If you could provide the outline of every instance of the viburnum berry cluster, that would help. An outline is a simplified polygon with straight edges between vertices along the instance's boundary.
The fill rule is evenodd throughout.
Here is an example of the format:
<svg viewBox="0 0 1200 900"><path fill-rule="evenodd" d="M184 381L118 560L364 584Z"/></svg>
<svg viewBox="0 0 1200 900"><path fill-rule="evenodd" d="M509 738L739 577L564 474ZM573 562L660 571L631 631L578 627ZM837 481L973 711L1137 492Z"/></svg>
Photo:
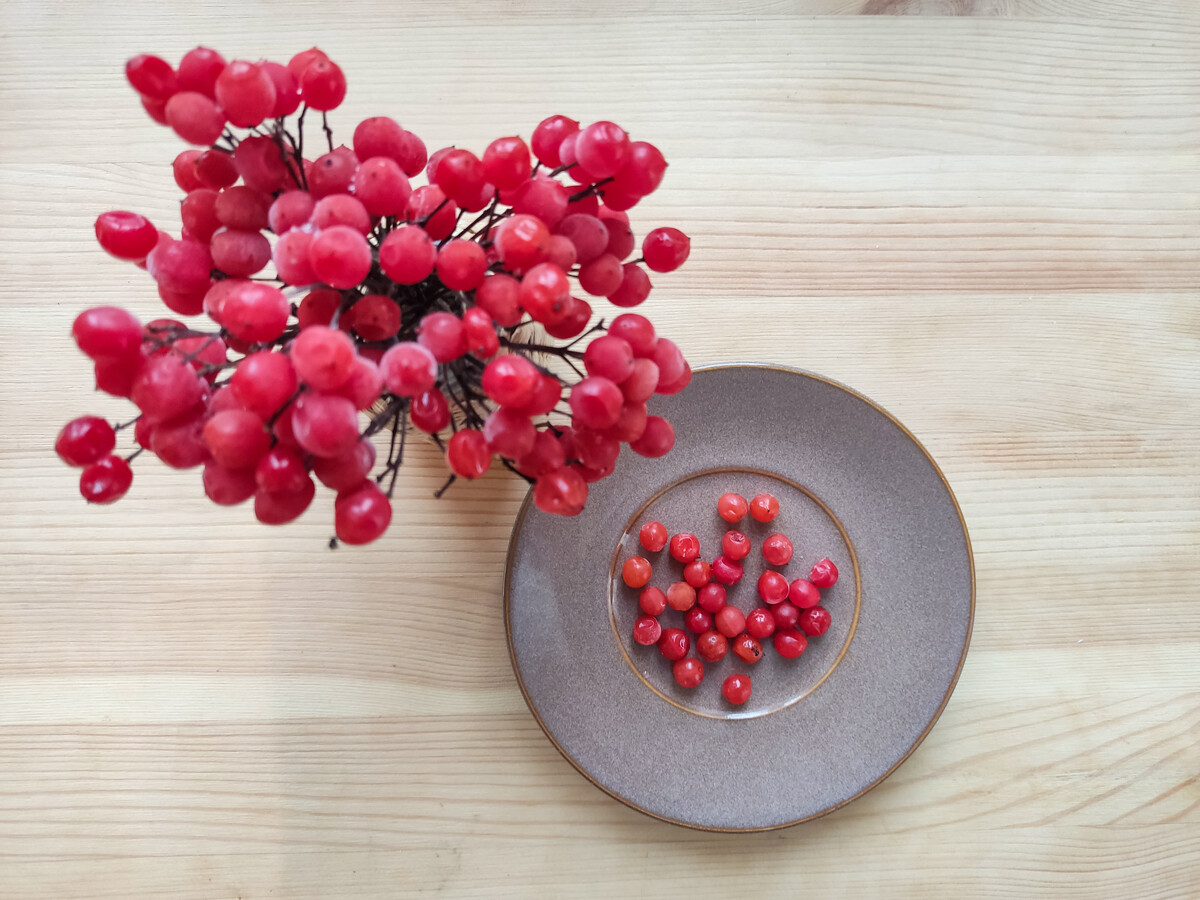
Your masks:
<svg viewBox="0 0 1200 900"><path fill-rule="evenodd" d="M131 460L146 449L176 468L203 467L203 490L218 505L253 500L256 518L271 525L293 520L311 504L317 479L334 491L335 534L355 545L379 538L392 519L391 496L410 426L433 437L455 478L478 479L496 459L532 484L535 504L545 512L575 516L584 507L590 483L612 474L622 442L643 456L660 457L674 446L673 427L646 409L653 394L675 394L688 384L692 371L676 345L635 312L592 324L591 296L625 309L639 305L651 291L650 272L670 272L687 260L691 241L676 228L656 228L645 235L638 260L627 211L659 186L667 165L659 150L607 120L586 125L559 114L538 123L528 144L516 135L495 139L481 154L450 146L428 155L421 139L386 116L365 119L354 128L352 146L335 146L327 116L346 96L343 71L316 47L283 64L226 60L214 50L198 46L175 66L148 54L129 59L125 72L148 114L192 145L173 161L174 179L184 192L178 238L131 211L104 212L96 221L96 238L108 253L146 269L167 308L178 317L206 316L212 325L164 317L144 324L122 309L100 306L80 313L72 329L80 349L94 361L98 389L133 401L141 415L117 427L91 415L68 423L56 446L66 463L83 467L80 488L88 502L109 503L124 495L132 482ZM310 159L305 147L305 121L318 113L327 151ZM133 424L138 451L116 455L116 431ZM387 436L387 458L377 465L375 435Z"/></svg>
<svg viewBox="0 0 1200 900"><path fill-rule="evenodd" d="M722 552L711 564L701 559L699 538L685 531L671 536L663 523L651 520L639 528L639 544L651 555L667 550L670 558L682 565L682 580L672 582L665 591L649 584L654 571L651 561L643 556L630 556L622 563L621 578L626 586L637 591L640 615L634 623L632 637L636 644L657 647L662 657L671 662L673 678L682 688L698 688L705 676L705 663L714 664L724 659L729 651L742 662L751 666L763 656L763 643L769 636L777 653L785 659L796 659L806 651L808 638L823 635L833 622L829 611L821 606L820 588L831 588L838 579L838 569L830 558L821 558L810 568L809 577L790 580L773 568L765 569L757 581L757 595L764 605L746 613L729 601L728 591L743 578L745 562L753 547L749 536L738 530L728 530L722 538ZM727 493L718 498L717 513L728 524L737 524L748 514L759 523L773 522L781 510L777 498L764 492L748 502L737 493ZM777 532L762 539L761 553L766 566L783 567L793 559L794 547L788 536ZM747 673L732 673L723 681L722 696L733 705L743 705L751 697L752 683ZM662 616L670 609L683 616L682 627L663 627ZM696 657L688 657L694 638Z"/></svg>

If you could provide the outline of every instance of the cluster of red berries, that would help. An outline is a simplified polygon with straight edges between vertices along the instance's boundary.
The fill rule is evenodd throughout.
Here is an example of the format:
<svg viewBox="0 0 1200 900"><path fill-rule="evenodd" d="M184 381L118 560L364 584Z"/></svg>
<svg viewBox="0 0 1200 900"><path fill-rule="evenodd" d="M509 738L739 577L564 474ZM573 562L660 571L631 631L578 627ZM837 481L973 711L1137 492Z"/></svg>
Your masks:
<svg viewBox="0 0 1200 900"><path fill-rule="evenodd" d="M612 473L622 444L647 457L663 456L674 444L673 427L646 409L651 396L682 391L692 372L677 346L635 312L589 327L594 312L582 293L625 309L642 303L652 289L647 271L669 272L687 260L691 242L676 228L657 228L645 236L637 261L627 210L658 187L667 166L661 152L608 121L586 125L556 114L536 126L529 144L515 136L496 139L479 156L458 147L427 154L423 141L389 117L366 118L354 129L352 147L334 145L326 116L347 93L343 71L316 47L298 54L287 63L229 61L203 46L187 53L177 67L149 54L130 59L125 71L149 115L201 149L184 150L173 162L175 180L184 193L178 238L133 212L107 212L96 220L96 238L108 253L148 270L167 309L179 317L206 315L216 330L166 317L144 324L123 309L87 309L73 323L77 345L94 361L97 387L137 405L135 442L175 468L202 466L205 494L220 505L254 499L255 516L269 525L293 520L306 509L316 493L312 475L336 492L335 527L341 541L361 544L379 537L391 521L390 499L409 424L438 441L454 478L479 478L495 458L533 484L535 505L547 512L574 516L584 507L589 484ZM131 487L131 458L114 455L117 427L86 416L69 423L58 438L59 455L84 469L80 489L89 502L112 503ZM304 119L318 111L329 151L310 159L305 153ZM373 434L390 436L389 458L377 474Z"/></svg>
<svg viewBox="0 0 1200 900"><path fill-rule="evenodd" d="M728 589L743 579L745 561L753 547L747 534L729 529L722 538L722 553L711 564L700 558L700 540L692 533L676 533L668 539L668 529L658 521L644 523L639 532L640 545L650 553L659 553L666 547L672 559L683 565L683 579L673 583L665 590L649 585L654 567L642 556L627 557L622 566L622 579L627 586L640 591L638 602L642 615L634 622L633 641L644 646L657 645L662 656L673 663L673 678L684 688L697 688L705 677L704 662L714 663L724 658L730 649L742 662L753 665L763 656L762 641L771 636L778 655L792 660L806 651L808 638L823 635L831 625L830 612L820 605L820 588L832 587L838 579L837 566L826 557L813 564L808 578L789 580L775 569L766 569L757 581L757 594L765 605L746 613L728 602ZM718 515L730 525L741 521L747 514L760 523L772 522L779 514L779 501L770 494L759 494L750 501L735 493L725 493L718 501ZM791 540L780 532L765 537L760 550L766 565L782 567L791 561L794 550ZM721 693L730 704L741 705L751 697L751 676L736 672L725 679ZM684 628L663 627L659 617L669 608L683 614ZM695 635L696 657L687 657Z"/></svg>

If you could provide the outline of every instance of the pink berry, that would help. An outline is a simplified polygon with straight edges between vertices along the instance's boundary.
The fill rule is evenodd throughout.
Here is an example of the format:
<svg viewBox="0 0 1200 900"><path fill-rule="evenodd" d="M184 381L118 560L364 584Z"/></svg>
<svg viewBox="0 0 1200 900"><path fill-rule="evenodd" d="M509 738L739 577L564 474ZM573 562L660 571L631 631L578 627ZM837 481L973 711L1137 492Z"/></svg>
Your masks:
<svg viewBox="0 0 1200 900"><path fill-rule="evenodd" d="M698 658L690 657L677 660L673 666L673 675L677 683L683 688L692 689L699 686L704 677L704 665Z"/></svg>
<svg viewBox="0 0 1200 900"><path fill-rule="evenodd" d="M645 646L655 645L659 640L663 630L657 618L651 615L645 615L640 617L635 621L633 631L633 638L636 643Z"/></svg>
<svg viewBox="0 0 1200 900"><path fill-rule="evenodd" d="M790 561L794 552L792 542L783 534L775 533L764 539L762 547L762 554L768 564L781 567Z"/></svg>
<svg viewBox="0 0 1200 900"><path fill-rule="evenodd" d="M838 570L835 564L828 558L823 558L815 563L811 570L809 580L819 588L830 588L838 581Z"/></svg>
<svg viewBox="0 0 1200 900"><path fill-rule="evenodd" d="M728 702L734 705L742 705L748 701L751 695L752 688L750 676L739 672L728 676L722 684L722 695Z"/></svg>

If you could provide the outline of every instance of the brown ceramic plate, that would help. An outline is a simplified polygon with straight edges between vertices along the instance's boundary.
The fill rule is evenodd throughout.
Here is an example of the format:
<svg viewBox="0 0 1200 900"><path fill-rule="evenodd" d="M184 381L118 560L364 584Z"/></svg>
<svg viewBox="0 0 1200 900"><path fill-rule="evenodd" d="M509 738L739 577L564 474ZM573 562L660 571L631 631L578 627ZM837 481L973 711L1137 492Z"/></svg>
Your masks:
<svg viewBox="0 0 1200 900"><path fill-rule="evenodd" d="M508 556L505 591L506 624L514 670L529 706L552 742L582 774L613 797L653 817L696 828L727 831L765 830L795 824L837 809L884 780L925 738L947 702L962 666L971 630L974 600L973 564L966 528L952 491L929 454L900 423L863 396L821 377L772 365L731 365L704 368L681 395L655 399L654 411L673 421L678 441L664 459L647 460L624 450L614 476L593 486L585 511L573 520L543 515L527 500L517 519ZM761 605L755 590L762 537L779 530L793 538L796 556L781 570L789 579L806 576L814 561L829 555L841 570L837 585L821 593L834 624L796 660L781 659L770 646L753 667L732 656L706 666L706 680L693 691L679 688L658 649L639 646L630 639L638 595L620 582L620 565L627 556L641 554L636 535L643 522L658 518L671 532L692 531L700 537L703 559L714 558L727 525L716 516L716 500L725 491L775 494L783 510L772 524L741 523L755 544L742 581L729 590L729 601L746 611ZM732 707L721 698L720 683L735 670L752 675L754 694L744 707ZM651 583L665 589L682 571L665 552L647 555L656 569ZM682 615L667 609L663 625L682 625Z"/></svg>

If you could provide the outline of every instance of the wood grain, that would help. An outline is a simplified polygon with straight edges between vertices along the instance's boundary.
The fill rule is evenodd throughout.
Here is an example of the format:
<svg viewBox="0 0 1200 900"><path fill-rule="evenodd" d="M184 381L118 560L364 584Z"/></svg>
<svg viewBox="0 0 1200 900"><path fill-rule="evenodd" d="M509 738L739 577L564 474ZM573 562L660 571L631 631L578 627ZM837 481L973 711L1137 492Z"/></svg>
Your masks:
<svg viewBox="0 0 1200 900"><path fill-rule="evenodd" d="M1200 529L1200 11L1188 0L817 0L813 2L544 4L168 4L121 0L105 4L11 0L0 7L0 420L0 897L9 898L285 898L719 896L1194 898L1200 890L1200 616L1195 595ZM391 113L431 143L476 147L560 111L585 119L611 117L662 146L672 165L663 189L634 212L637 225L679 224L695 236L693 257L681 272L659 277L647 310L696 362L760 359L808 367L865 391L905 422L938 458L960 499L977 551L978 603L973 646L956 693L931 737L884 785L829 818L771 835L705 836L648 820L599 793L558 756L523 705L508 664L499 608L501 569L521 486L498 475L434 501L440 465L430 448L418 449L398 488L397 523L378 545L330 554L327 496L291 528L267 529L201 498L195 475L140 465L134 492L113 509L86 509L48 447L62 420L85 411L120 417L124 404L83 391L91 373L65 337L76 309L100 302L157 312L147 279L96 251L89 231L97 211L133 207L170 222L177 200L168 165L179 145L140 113L120 74L125 57L147 49L175 58L199 40L234 55L283 57L318 40L349 72L351 97L332 119L339 132L364 115Z"/></svg>

